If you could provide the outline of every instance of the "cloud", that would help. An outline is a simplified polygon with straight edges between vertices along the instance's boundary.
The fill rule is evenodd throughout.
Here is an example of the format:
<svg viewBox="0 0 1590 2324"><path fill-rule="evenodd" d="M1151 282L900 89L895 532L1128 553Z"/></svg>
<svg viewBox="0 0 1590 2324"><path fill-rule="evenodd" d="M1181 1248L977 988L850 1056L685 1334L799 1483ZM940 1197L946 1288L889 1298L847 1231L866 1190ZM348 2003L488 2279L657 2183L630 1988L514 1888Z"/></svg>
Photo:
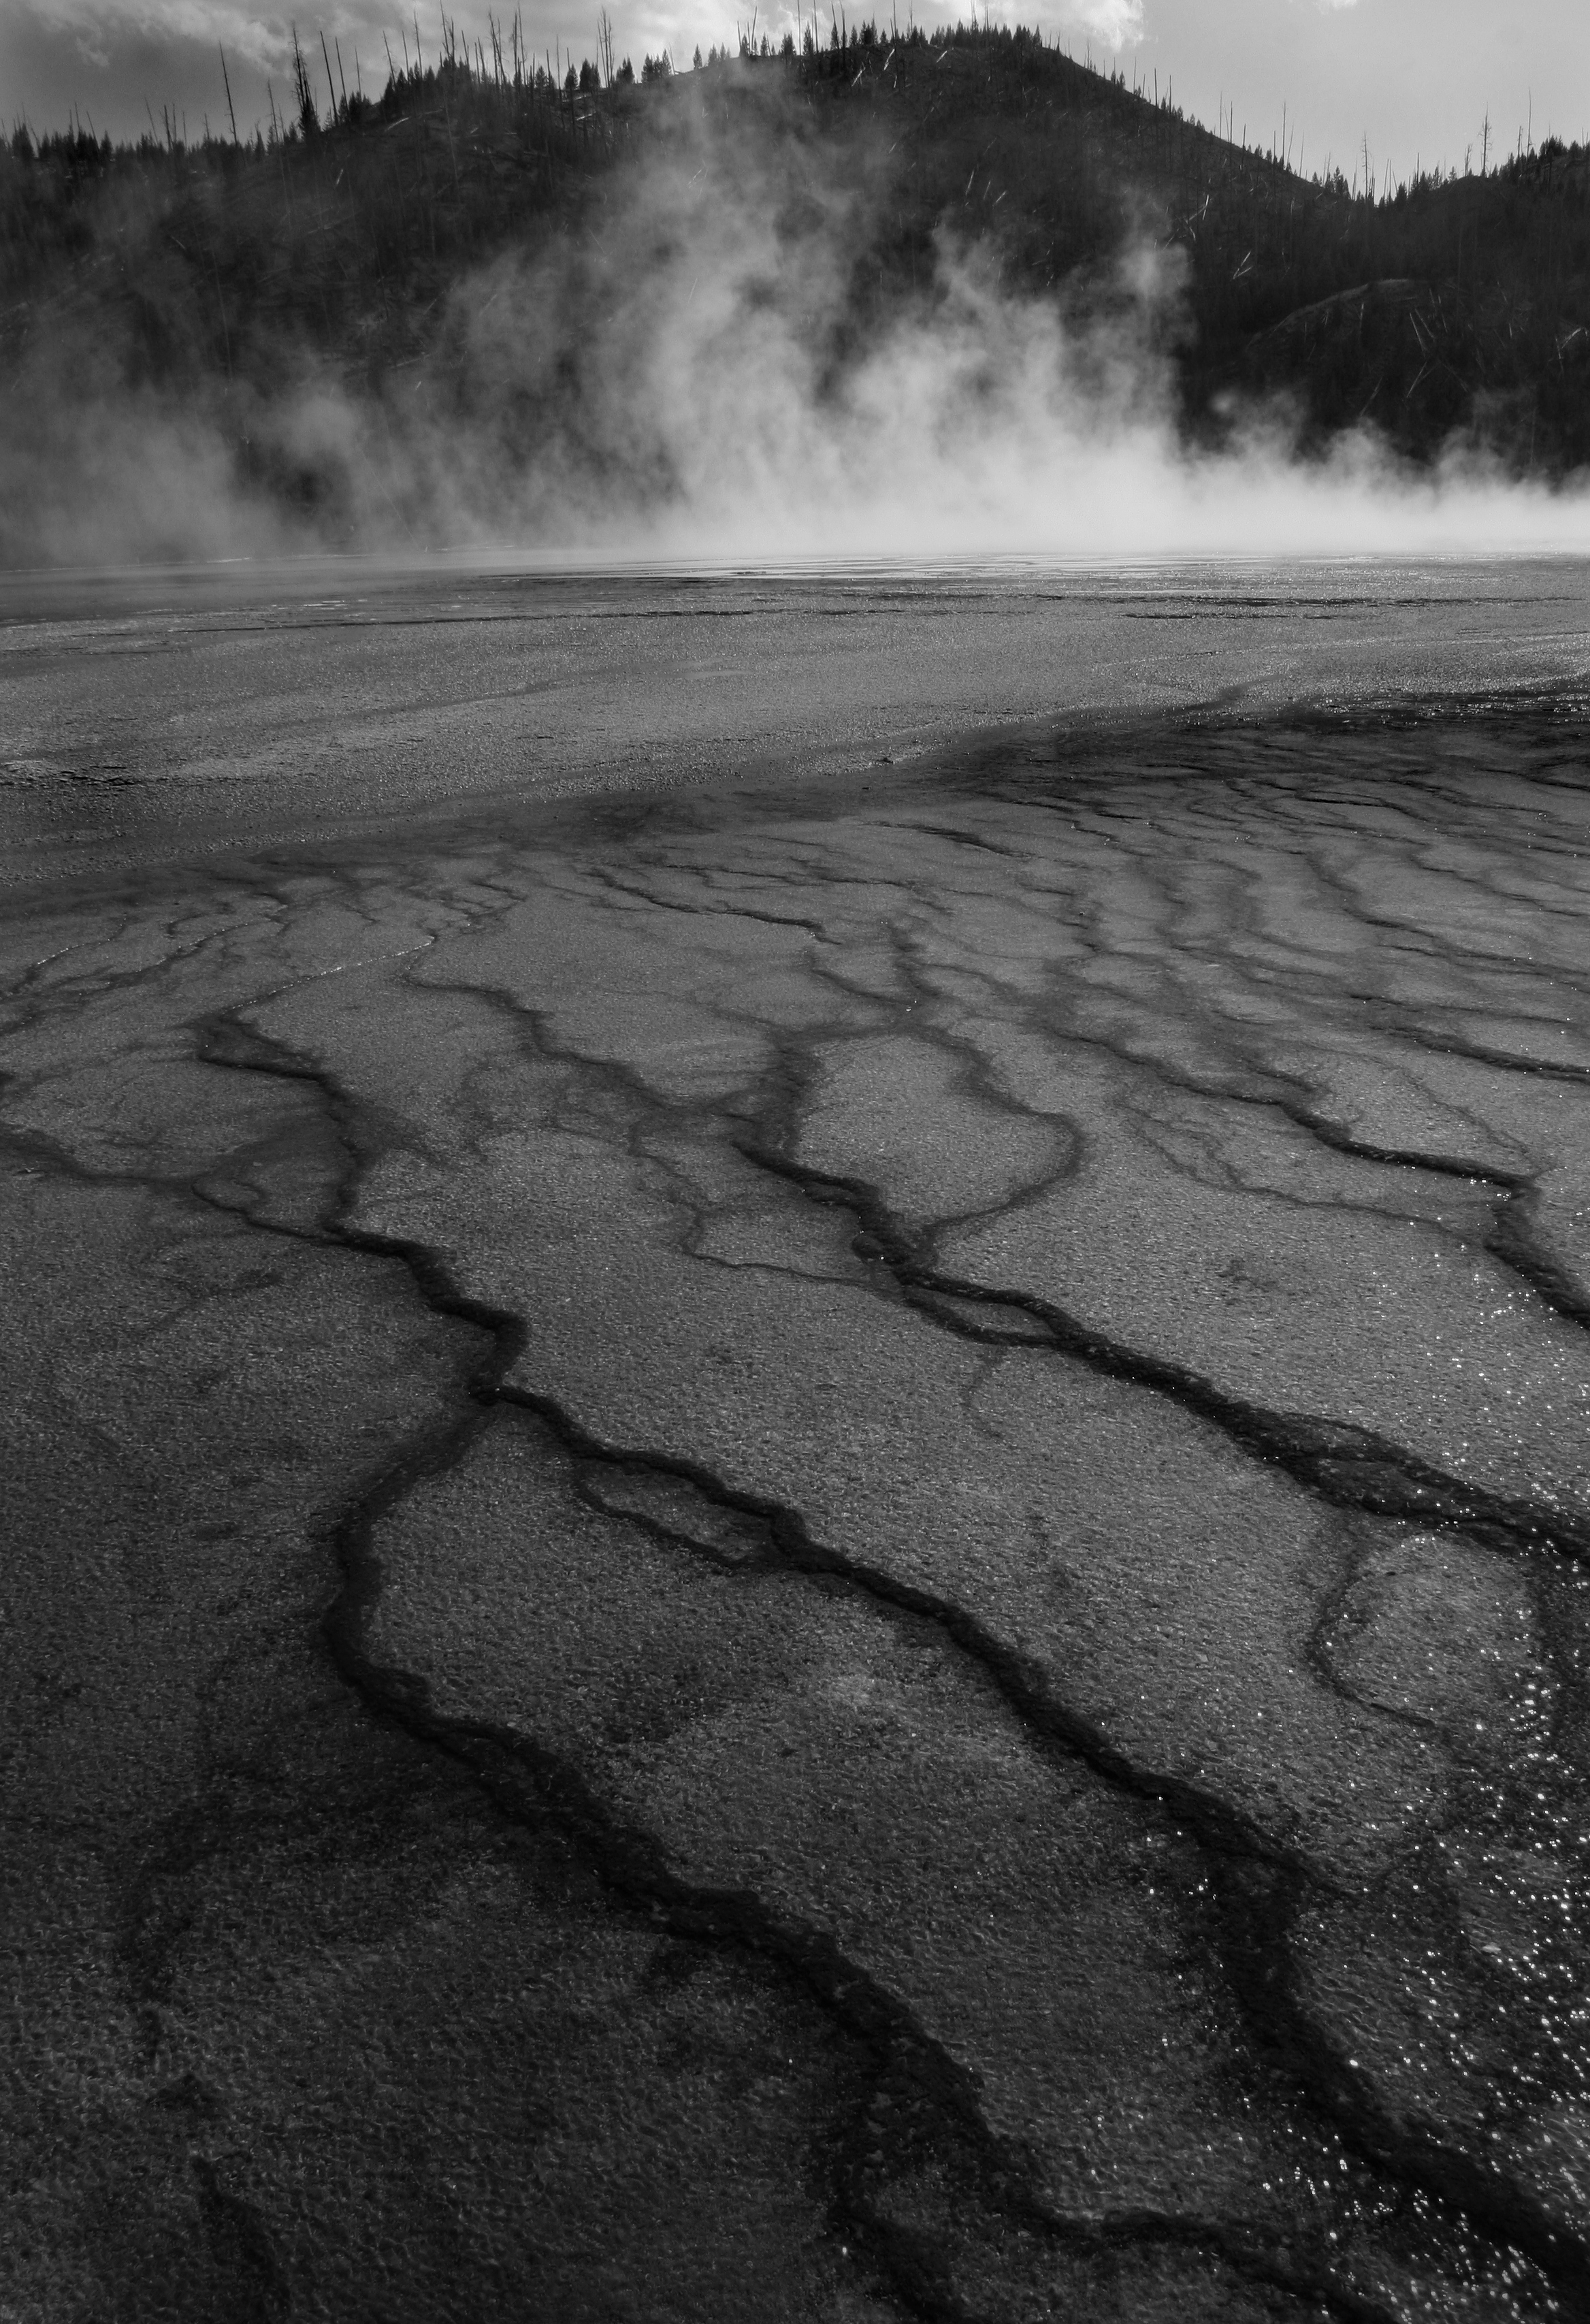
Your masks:
<svg viewBox="0 0 1590 2324"><path fill-rule="evenodd" d="M1062 32L1081 33L1107 50L1115 51L1139 43L1145 29L1144 0L1071 0L1071 4L1062 10L1058 22Z"/></svg>
<svg viewBox="0 0 1590 2324"><path fill-rule="evenodd" d="M84 60L106 69L114 56L134 46L149 51L201 43L207 51L225 47L240 58L278 68L291 51L289 21L223 0L206 5L204 0L134 0L134 5L121 5L121 0L30 0L30 11L42 31L69 33Z"/></svg>

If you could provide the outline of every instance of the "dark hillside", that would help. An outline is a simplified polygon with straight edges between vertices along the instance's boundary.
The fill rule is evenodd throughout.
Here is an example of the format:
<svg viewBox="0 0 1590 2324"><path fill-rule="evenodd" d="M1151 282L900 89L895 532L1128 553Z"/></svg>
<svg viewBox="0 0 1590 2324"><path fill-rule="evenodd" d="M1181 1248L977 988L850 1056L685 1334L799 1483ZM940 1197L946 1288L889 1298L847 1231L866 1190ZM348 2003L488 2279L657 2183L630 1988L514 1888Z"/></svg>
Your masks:
<svg viewBox="0 0 1590 2324"><path fill-rule="evenodd" d="M495 390L460 333L458 285L505 259L556 281L563 335L556 356L515 375L511 459L556 431L578 445L585 333L567 320L587 299L610 346L615 309L639 309L659 269L753 217L791 263L821 223L830 285L812 324L834 379L899 316L930 300L947 251L992 258L1010 291L1052 300L1072 322L1106 317L1122 298L1122 250L1164 252L1153 343L1170 368L1179 427L1207 439L1255 398L1283 396L1305 447L1363 421L1421 463L1456 440L1484 447L1514 468L1559 475L1590 460L1590 154L1551 144L1489 172L1367 191L1306 179L1017 32L892 38L868 27L825 50L720 59L683 76L650 60L640 79L585 71L561 88L516 53L397 72L380 98L343 97L320 118L305 73L296 120L255 143L146 142L115 151L83 137L15 138L0 161L0 396L61 406L124 392L205 410L254 485L336 517L335 458L296 438L285 450L263 416L308 365L398 419L422 375L427 411L442 426ZM633 224L648 170L712 190L712 209L662 201L639 248Z"/></svg>

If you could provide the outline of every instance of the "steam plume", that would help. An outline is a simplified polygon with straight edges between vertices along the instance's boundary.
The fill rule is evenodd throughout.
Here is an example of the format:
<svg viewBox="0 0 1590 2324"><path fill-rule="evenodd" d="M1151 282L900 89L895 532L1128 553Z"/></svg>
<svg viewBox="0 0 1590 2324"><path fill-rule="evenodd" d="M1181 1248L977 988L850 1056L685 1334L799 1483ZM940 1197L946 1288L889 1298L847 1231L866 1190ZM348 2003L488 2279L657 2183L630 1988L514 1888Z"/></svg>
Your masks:
<svg viewBox="0 0 1590 2324"><path fill-rule="evenodd" d="M551 231L458 279L424 360L374 381L352 379L308 349L284 349L271 387L223 379L178 391L138 377L130 343L107 346L69 315L36 332L7 392L0 459L0 551L10 565L271 554L305 548L733 558L1023 554L1071 558L1574 549L1590 547L1590 510L1582 493L1523 486L1455 451L1429 474L1401 467L1366 429L1339 440L1328 458L1299 459L1284 408L1248 410L1217 452L1189 447L1176 419L1169 353L1185 326L1179 253L1130 235L1107 273L1043 297L1008 287L988 251L938 235L931 269L908 304L869 310L868 275L896 162L878 142L858 141L841 181L793 114L772 136L713 127L698 113L686 135L611 180L573 230Z"/></svg>

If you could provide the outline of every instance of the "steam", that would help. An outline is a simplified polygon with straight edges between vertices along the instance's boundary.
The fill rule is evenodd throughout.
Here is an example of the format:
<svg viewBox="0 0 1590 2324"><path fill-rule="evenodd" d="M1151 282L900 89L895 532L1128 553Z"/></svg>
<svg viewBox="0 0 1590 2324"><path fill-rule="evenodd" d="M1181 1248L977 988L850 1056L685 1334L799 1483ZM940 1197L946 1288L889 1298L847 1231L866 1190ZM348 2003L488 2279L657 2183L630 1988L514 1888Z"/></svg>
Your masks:
<svg viewBox="0 0 1590 2324"><path fill-rule="evenodd" d="M1590 498L1519 484L1455 450L1432 475L1406 470L1365 429L1320 461L1299 459L1284 409L1249 410L1218 455L1189 450L1174 421L1170 355L1183 325L1179 254L1132 235L1105 276L1041 297L1011 290L992 251L943 235L908 307L878 302L876 248L890 187L888 155L864 149L835 185L831 160L791 129L762 148L698 124L670 153L611 174L575 231L505 254L456 282L427 357L372 384L350 380L306 351L288 351L272 390L223 382L199 393L126 385L125 353L65 318L37 333L0 405L0 554L9 565L261 556L328 546L400 555L444 549L550 557L929 558L1009 553L1062 558L1585 550L1590 545Z"/></svg>

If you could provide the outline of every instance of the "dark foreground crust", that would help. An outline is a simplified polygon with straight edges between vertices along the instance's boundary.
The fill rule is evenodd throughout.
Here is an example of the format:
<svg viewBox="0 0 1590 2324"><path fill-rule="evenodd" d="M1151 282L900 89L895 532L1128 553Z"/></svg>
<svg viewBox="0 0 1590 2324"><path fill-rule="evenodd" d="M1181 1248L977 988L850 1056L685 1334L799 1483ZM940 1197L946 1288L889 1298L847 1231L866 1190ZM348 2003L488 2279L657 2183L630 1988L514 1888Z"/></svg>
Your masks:
<svg viewBox="0 0 1590 2324"><path fill-rule="evenodd" d="M673 798L150 880L14 913L3 1102L6 1262L7 1972L14 1997L0 2301L49 2319L1367 2319L1573 2316L1590 2301L1590 2057L1584 2026L1590 1541L1590 1047L1585 942L1590 780L1574 721L1514 706L1503 715L1143 727L990 754L869 799Z"/></svg>

